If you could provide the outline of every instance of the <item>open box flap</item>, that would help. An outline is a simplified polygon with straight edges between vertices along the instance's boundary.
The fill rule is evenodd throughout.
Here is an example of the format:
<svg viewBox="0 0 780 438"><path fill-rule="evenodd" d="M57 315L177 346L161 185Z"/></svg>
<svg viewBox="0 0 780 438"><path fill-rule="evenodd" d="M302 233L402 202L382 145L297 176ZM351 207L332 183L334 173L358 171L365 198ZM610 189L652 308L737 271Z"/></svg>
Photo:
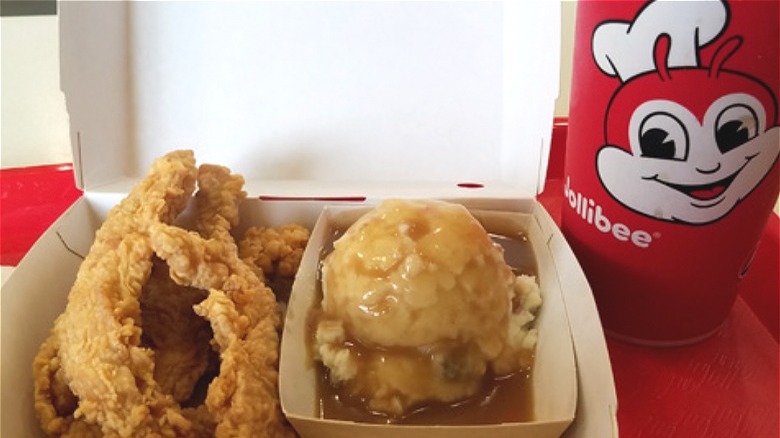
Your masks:
<svg viewBox="0 0 780 438"><path fill-rule="evenodd" d="M559 2L541 1L515 2L460 1L448 2L60 2L62 88L66 94L79 187L91 192L115 185L118 191L139 179L154 158L173 148L195 148L199 161L224 163L250 180L266 181L286 195L312 196L312 191L343 195L346 187L359 189L363 184L412 189L430 184L448 187L457 196L457 183L478 182L485 188L468 194L474 197L531 197L540 191L545 177L554 106L558 90L560 22Z"/></svg>

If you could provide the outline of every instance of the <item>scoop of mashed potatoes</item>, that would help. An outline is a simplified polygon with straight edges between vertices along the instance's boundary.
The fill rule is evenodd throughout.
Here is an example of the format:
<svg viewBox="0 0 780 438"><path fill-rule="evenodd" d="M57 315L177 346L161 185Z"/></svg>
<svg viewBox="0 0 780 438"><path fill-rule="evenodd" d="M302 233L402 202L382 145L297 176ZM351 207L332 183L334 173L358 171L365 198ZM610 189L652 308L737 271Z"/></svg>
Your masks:
<svg viewBox="0 0 780 438"><path fill-rule="evenodd" d="M322 314L316 329L315 349L319 358L329 370L330 380L343 387L353 396L367 401L370 410L397 417L424 402L452 402L477 393L488 370L501 376L529 366L536 338L535 330L529 329L541 300L535 279L526 276L516 277L505 261L501 247L495 244L477 220L461 205L429 200L387 200L355 222L334 244L334 248L322 264Z"/></svg>

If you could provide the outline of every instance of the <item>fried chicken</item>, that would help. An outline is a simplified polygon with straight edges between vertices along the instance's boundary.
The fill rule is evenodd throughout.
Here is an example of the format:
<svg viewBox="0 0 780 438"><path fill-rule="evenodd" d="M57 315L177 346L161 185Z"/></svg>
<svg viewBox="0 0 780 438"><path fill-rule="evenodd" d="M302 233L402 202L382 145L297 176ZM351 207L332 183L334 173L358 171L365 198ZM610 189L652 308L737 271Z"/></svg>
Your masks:
<svg viewBox="0 0 780 438"><path fill-rule="evenodd" d="M250 227L246 232L243 239L239 243L239 256L247 263L256 269L256 273L262 278L268 279L277 276L288 278L294 276L297 271L304 250L309 238L309 229L297 224L289 224L278 228L262 227Z"/></svg>
<svg viewBox="0 0 780 438"><path fill-rule="evenodd" d="M151 271L152 251L148 231L151 224L170 223L184 208L194 190L196 171L193 153L178 150L155 161L146 177L109 213L80 269L69 295L66 310L57 319L48 340L44 344L34 362L35 390L35 406L45 432L51 435L73 436L85 434L94 435L97 427L104 436L185 436L191 423L183 417L174 399L163 393L153 377L154 361L152 350L141 346L141 329L138 324L140 313L139 294Z"/></svg>
<svg viewBox="0 0 780 438"><path fill-rule="evenodd" d="M64 313L57 319L49 337L43 344L33 364L35 383L35 406L44 431L51 436L110 437L295 437L280 410L277 383L280 314L275 295L241 258L230 231L239 221L238 205L244 200L243 179L221 166L203 165L196 170L192 151L175 151L155 161L147 176L109 213L79 271ZM195 211L193 231L172 224L192 198ZM193 401L200 383L209 378L212 367L215 374L201 405ZM199 190L193 198L196 177ZM213 359L219 355L218 369Z"/></svg>
<svg viewBox="0 0 780 438"><path fill-rule="evenodd" d="M144 287L140 300L141 305L142 337L143 344L154 350L154 377L164 393L172 395L177 402L184 403L189 401L198 382L210 367L212 351L210 343L212 333L208 322L194 312L193 306L206 298L208 291L178 285L170 279L167 265L161 260L155 257L152 275Z"/></svg>
<svg viewBox="0 0 780 438"><path fill-rule="evenodd" d="M213 335L208 322L194 312L193 306L206 298L208 290L178 285L171 279L167 265L155 256L154 269L141 295L143 339L155 352L155 379L166 394L171 394L178 403L190 402L196 385L208 370L216 372L210 342ZM247 196L242 190L244 179L238 175L231 175L228 169L208 164L200 165L197 177L199 190L195 195L197 214L195 220L196 231L205 238L221 238L223 233L238 223L238 210L234 207Z"/></svg>
<svg viewBox="0 0 780 438"><path fill-rule="evenodd" d="M220 197L204 196L197 198L198 227L207 231L212 237L207 239L197 233L159 223L151 228L152 246L157 254L169 264L172 279L181 285L210 290L208 297L195 307L195 311L210 322L214 336L214 345L219 350L221 362L219 373L209 386L205 404L216 423L215 436L248 436L293 437L294 433L282 415L278 400L277 375L280 314L274 294L238 256L237 247L229 231L238 216L238 204L244 195L226 168L212 166L200 170L199 185L206 193L220 193Z"/></svg>

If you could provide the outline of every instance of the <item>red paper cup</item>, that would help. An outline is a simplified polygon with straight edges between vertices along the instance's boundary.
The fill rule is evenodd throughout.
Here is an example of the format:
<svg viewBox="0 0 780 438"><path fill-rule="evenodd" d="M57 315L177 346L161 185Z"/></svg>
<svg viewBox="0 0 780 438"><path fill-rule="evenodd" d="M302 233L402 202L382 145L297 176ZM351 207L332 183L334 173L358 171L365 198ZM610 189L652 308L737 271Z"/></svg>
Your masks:
<svg viewBox="0 0 780 438"><path fill-rule="evenodd" d="M717 330L730 312L741 277L745 274L779 192L780 127L778 123L780 2L776 0L750 1L622 1L582 1L578 3L565 176L565 199L562 227L591 284L606 333L631 341L653 345L679 345L703 339Z"/></svg>

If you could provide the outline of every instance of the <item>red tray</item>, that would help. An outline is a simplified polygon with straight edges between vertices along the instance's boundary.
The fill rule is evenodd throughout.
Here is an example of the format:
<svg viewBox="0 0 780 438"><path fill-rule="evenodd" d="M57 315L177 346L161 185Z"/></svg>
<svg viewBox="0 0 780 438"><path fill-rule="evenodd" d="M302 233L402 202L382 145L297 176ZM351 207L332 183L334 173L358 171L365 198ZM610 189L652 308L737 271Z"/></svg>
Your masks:
<svg viewBox="0 0 780 438"><path fill-rule="evenodd" d="M780 376L778 341L780 337L780 273L780 219L774 214L766 228L750 271L741 284L739 297L726 323L713 337L692 346L659 349L635 346L607 338L618 398L618 423L621 437L646 437L717 438L726 437L771 438L780 436L779 408ZM15 266L35 241L58 216L80 196L81 192L74 186L73 167L69 164L1 170L0 175L0 264ZM560 220L563 197L563 160L565 152L566 119L556 119L546 189L538 198L556 221Z"/></svg>

